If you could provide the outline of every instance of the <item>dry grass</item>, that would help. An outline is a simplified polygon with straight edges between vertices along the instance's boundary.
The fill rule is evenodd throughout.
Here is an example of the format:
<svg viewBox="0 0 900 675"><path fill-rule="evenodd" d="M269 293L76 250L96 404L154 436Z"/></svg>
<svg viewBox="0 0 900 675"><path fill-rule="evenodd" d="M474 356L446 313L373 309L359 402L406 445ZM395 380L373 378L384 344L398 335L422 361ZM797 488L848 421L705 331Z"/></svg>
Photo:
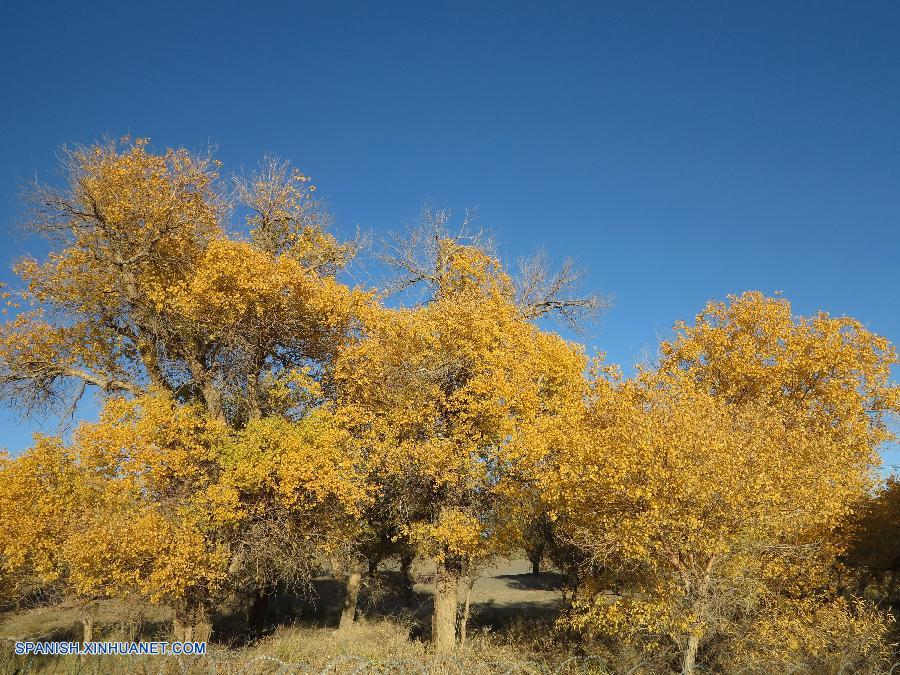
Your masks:
<svg viewBox="0 0 900 675"><path fill-rule="evenodd" d="M425 642L409 638L410 625L386 620L372 622L362 621L345 633L322 627L295 627L283 628L252 646L240 649L212 648L206 657L28 657L13 657L11 642L4 643L0 657L0 671L41 674L57 673L122 675L133 673L186 673L190 675L210 674L253 673L401 673L466 674L515 672L520 673L553 673L564 659L556 658L552 662L521 650L513 645L486 632L475 634L467 647L452 655L436 657ZM560 673L576 672L607 672L598 668L583 670L584 662L563 667Z"/></svg>
<svg viewBox="0 0 900 675"><path fill-rule="evenodd" d="M95 622L95 640L131 640L141 638L163 638L168 631L171 613L167 607L126 603L113 600L107 600L94 604L89 610L84 607L66 603L15 612L0 616L0 637L25 637L34 639L78 641L82 639L82 616L89 611Z"/></svg>
<svg viewBox="0 0 900 675"><path fill-rule="evenodd" d="M555 672L568 655L560 651L550 654L531 651L542 643L539 636L532 635L531 644L517 644L518 639L525 635L526 628L520 628L514 633L494 634L484 628L470 635L467 645L451 656L435 657L427 642L409 637L414 628L413 619L361 620L346 633L319 626L280 627L275 633L248 647L228 649L212 644L206 657L29 657L15 657L12 653L13 643L7 639L0 643L0 672L85 674L184 673L190 674L269 673L417 673L450 674ZM73 632L81 629L76 612L69 607L52 610L37 610L10 617L0 624L0 630L5 636L32 637L52 635L52 639L79 639ZM108 627L103 631L101 639L128 639ZM112 617L113 608L105 608L115 627L121 623L121 617ZM583 670L584 663L578 663L577 672L605 672L596 668ZM560 673L577 671L565 666Z"/></svg>
<svg viewBox="0 0 900 675"><path fill-rule="evenodd" d="M671 674L677 665L677 655L656 645L651 651L641 644L609 643L570 639L553 628L553 602L525 602L548 592L533 588L541 580L500 571L483 583L481 601L475 611L465 647L447 657L435 657L428 642L429 594L423 589L403 602L390 602L393 588L387 587L370 602L365 614L348 633L335 631L336 619L329 610L336 598L322 595L316 612L288 614L297 624L277 628L274 633L249 644L211 644L206 657L15 657L11 640L0 640L0 673L94 675L157 674L210 675L288 673L328 673L338 675L353 673L419 673L467 675L597 673L643 675ZM169 640L171 614L166 609L107 602L95 606L95 640ZM0 616L0 636L36 639L80 641L84 608L61 604ZM795 673L806 675L885 673L884 668L841 670L839 657L833 666L796 664ZM741 669L720 664L719 672L729 675ZM780 671L784 668L762 668L751 675Z"/></svg>

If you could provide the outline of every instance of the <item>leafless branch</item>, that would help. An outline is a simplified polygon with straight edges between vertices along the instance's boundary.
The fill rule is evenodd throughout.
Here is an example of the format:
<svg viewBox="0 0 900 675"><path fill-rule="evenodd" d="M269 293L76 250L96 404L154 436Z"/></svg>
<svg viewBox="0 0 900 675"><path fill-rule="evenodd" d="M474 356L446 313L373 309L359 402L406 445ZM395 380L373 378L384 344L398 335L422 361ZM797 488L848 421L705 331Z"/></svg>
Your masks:
<svg viewBox="0 0 900 675"><path fill-rule="evenodd" d="M441 241L450 240L465 245L475 247L492 254L495 248L493 239L486 230L472 227L478 218L475 210L467 210L461 222L455 227L452 222L453 218L451 210L436 208L432 203L426 203L422 209L416 223L402 234L390 234L380 259L392 269L393 276L385 286L385 294L389 296L396 295L414 287L421 286L420 292L424 295L438 287L443 262L440 258Z"/></svg>
<svg viewBox="0 0 900 675"><path fill-rule="evenodd" d="M546 251L540 250L533 256L519 261L519 272L516 278L516 301L524 319L534 320L547 316L556 316L575 331L582 331L586 325L595 320L601 312L609 307L611 303L608 297L595 293L579 294L585 274L584 269L577 267L572 259L566 259L557 270L553 271Z"/></svg>

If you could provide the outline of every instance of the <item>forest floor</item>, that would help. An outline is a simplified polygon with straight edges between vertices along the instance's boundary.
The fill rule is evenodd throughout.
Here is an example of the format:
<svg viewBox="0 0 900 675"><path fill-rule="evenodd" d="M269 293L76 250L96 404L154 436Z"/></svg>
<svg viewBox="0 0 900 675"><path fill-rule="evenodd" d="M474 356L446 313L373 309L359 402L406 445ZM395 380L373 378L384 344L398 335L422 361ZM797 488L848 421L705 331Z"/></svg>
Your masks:
<svg viewBox="0 0 900 675"><path fill-rule="evenodd" d="M405 589L399 571L387 565L364 583L359 606L359 619L353 630L341 635L335 631L344 590L340 582L326 578L315 579L304 597L286 594L276 600L267 629L247 640L245 624L235 617L220 618L210 657L178 666L178 672L206 672L207 666L217 672L267 672L266 663L286 672L354 671L364 663L411 665L409 672L419 672L414 664L434 664L429 645L434 568L424 563L414 566L415 586ZM485 663L547 663L547 657L557 663L571 655L567 647L556 643L552 626L562 601L561 576L551 572L532 575L527 560L499 560L481 571L472 589L466 653L452 657L464 660L446 664L451 672L476 672ZM71 672L69 659L9 660L13 639L81 640L81 608L65 605L29 609L0 616L0 673L8 667L23 673ZM94 640L166 640L172 614L164 608L137 608L110 601L95 607ZM135 657L106 658L96 664L98 672L168 672L173 660L135 661Z"/></svg>
<svg viewBox="0 0 900 675"><path fill-rule="evenodd" d="M470 600L471 608L470 627L476 630L480 628L502 629L512 622L548 620L555 616L562 602L562 575L550 572L532 575L529 561L517 559L502 559L481 570L472 589ZM433 564L424 562L414 567L415 583L412 596L403 594L398 573L388 568L369 581L361 599L360 612L364 617L382 619L398 613L407 614L426 631L433 600ZM460 584L460 603L464 603L465 591L464 584ZM343 589L338 589L335 594L339 596Z"/></svg>
<svg viewBox="0 0 900 675"><path fill-rule="evenodd" d="M83 608L68 605L46 606L0 615L0 674L33 675L63 674L70 675L266 675L270 674L329 675L421 674L438 675L535 675L603 674L655 675L677 671L677 655L670 649L647 649L635 644L578 639L555 624L562 602L562 576L551 572L533 575L526 560L501 560L483 570L472 588L471 611L465 644L450 654L436 655L430 645L430 617L433 599L433 569L424 563L414 568L417 583L410 589L404 585L400 572L389 565L365 581L360 598L358 619L349 631L336 631L344 590L342 582L327 578L314 579L303 595L282 593L275 599L265 628L249 635L245 617L221 607L214 636L205 656L103 656L25 657L13 655L14 639L81 641ZM94 641L170 640L171 612L163 607L144 607L106 601L94 608ZM833 675L841 669L803 671ZM851 671L862 673L883 673L877 668Z"/></svg>

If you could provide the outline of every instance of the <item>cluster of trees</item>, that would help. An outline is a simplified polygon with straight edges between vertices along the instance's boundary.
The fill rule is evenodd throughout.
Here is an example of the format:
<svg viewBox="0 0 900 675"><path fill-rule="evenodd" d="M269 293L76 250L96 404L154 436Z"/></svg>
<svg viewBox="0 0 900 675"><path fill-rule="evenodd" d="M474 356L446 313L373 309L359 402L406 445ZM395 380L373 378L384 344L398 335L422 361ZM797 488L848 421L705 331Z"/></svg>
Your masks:
<svg viewBox="0 0 900 675"><path fill-rule="evenodd" d="M246 602L249 616L279 586L298 586L326 566L348 581L341 626L351 624L363 571L385 557L428 559L436 568L432 636L436 650L450 650L464 637L466 612L457 607L460 581L488 559L527 548L538 566L545 555L570 575L577 590L560 621L584 635L675 651L684 673L723 654L752 666L766 659L823 658L852 639L858 654L883 657L888 620L848 578L851 559L888 570L897 563L893 550L861 543L859 532L897 527L896 482L877 494L878 447L890 438L887 418L900 409L899 389L889 381L894 347L852 318L795 317L787 300L748 293L712 304L661 347L659 362L629 379L543 326L552 314L575 325L604 306L601 297L574 293L580 273L568 264L554 274L539 257L511 274L481 239L452 232L444 214L430 212L423 227L398 240L384 259L396 273L389 290L352 287L343 280L360 242L337 240L307 176L271 159L252 177L223 181L217 160L178 149L156 154L138 140L74 148L64 153L68 182L62 189L35 185L29 227L50 243L44 260L26 258L14 268L23 284L5 293L12 316L0 329L0 394L25 412L72 417L86 392L98 395L100 419L55 436L37 436L32 449L0 459L0 588L8 603L39 596L84 601L115 598L170 605L178 638L209 638L212 612L228 598Z"/></svg>

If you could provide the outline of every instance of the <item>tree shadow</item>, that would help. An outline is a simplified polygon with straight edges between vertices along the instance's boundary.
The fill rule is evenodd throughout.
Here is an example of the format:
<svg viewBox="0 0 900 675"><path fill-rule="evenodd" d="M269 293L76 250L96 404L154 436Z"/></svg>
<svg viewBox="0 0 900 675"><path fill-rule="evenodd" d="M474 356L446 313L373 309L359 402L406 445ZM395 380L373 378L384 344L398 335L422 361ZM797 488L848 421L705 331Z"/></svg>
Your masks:
<svg viewBox="0 0 900 675"><path fill-rule="evenodd" d="M506 581L508 586L513 589L527 591L531 590L552 591L561 591L564 587L566 580L565 575L554 572L543 572L536 575L530 573L520 574L509 574L499 575L494 578Z"/></svg>
<svg viewBox="0 0 900 675"><path fill-rule="evenodd" d="M245 606L238 603L234 607L221 608L216 617L215 630L217 641L234 646L249 646L274 633L280 628L294 626L336 629L339 624L346 588L342 580L330 578L316 578L303 587L295 589L275 589L263 616L250 621ZM375 575L364 578L358 601L358 615L371 619L401 619L411 624L412 638L430 636L430 615L434 604L431 593L411 590L399 572L380 572Z"/></svg>
<svg viewBox="0 0 900 675"><path fill-rule="evenodd" d="M251 627L243 610L220 611L216 623L217 641L236 646L248 646L284 627L296 626L334 629L338 627L345 591L345 582L332 578L316 578L303 589L275 591L264 622ZM364 578L358 602L358 616L374 621L391 620L409 626L410 638L426 641L430 639L433 595L420 584L413 590L400 572L385 570ZM561 598L529 598L518 600L496 600L492 598L473 602L469 624L473 628L501 632L523 623L552 624L562 605ZM558 573L526 574L499 574L493 578L518 591L557 591L562 588L565 577Z"/></svg>

